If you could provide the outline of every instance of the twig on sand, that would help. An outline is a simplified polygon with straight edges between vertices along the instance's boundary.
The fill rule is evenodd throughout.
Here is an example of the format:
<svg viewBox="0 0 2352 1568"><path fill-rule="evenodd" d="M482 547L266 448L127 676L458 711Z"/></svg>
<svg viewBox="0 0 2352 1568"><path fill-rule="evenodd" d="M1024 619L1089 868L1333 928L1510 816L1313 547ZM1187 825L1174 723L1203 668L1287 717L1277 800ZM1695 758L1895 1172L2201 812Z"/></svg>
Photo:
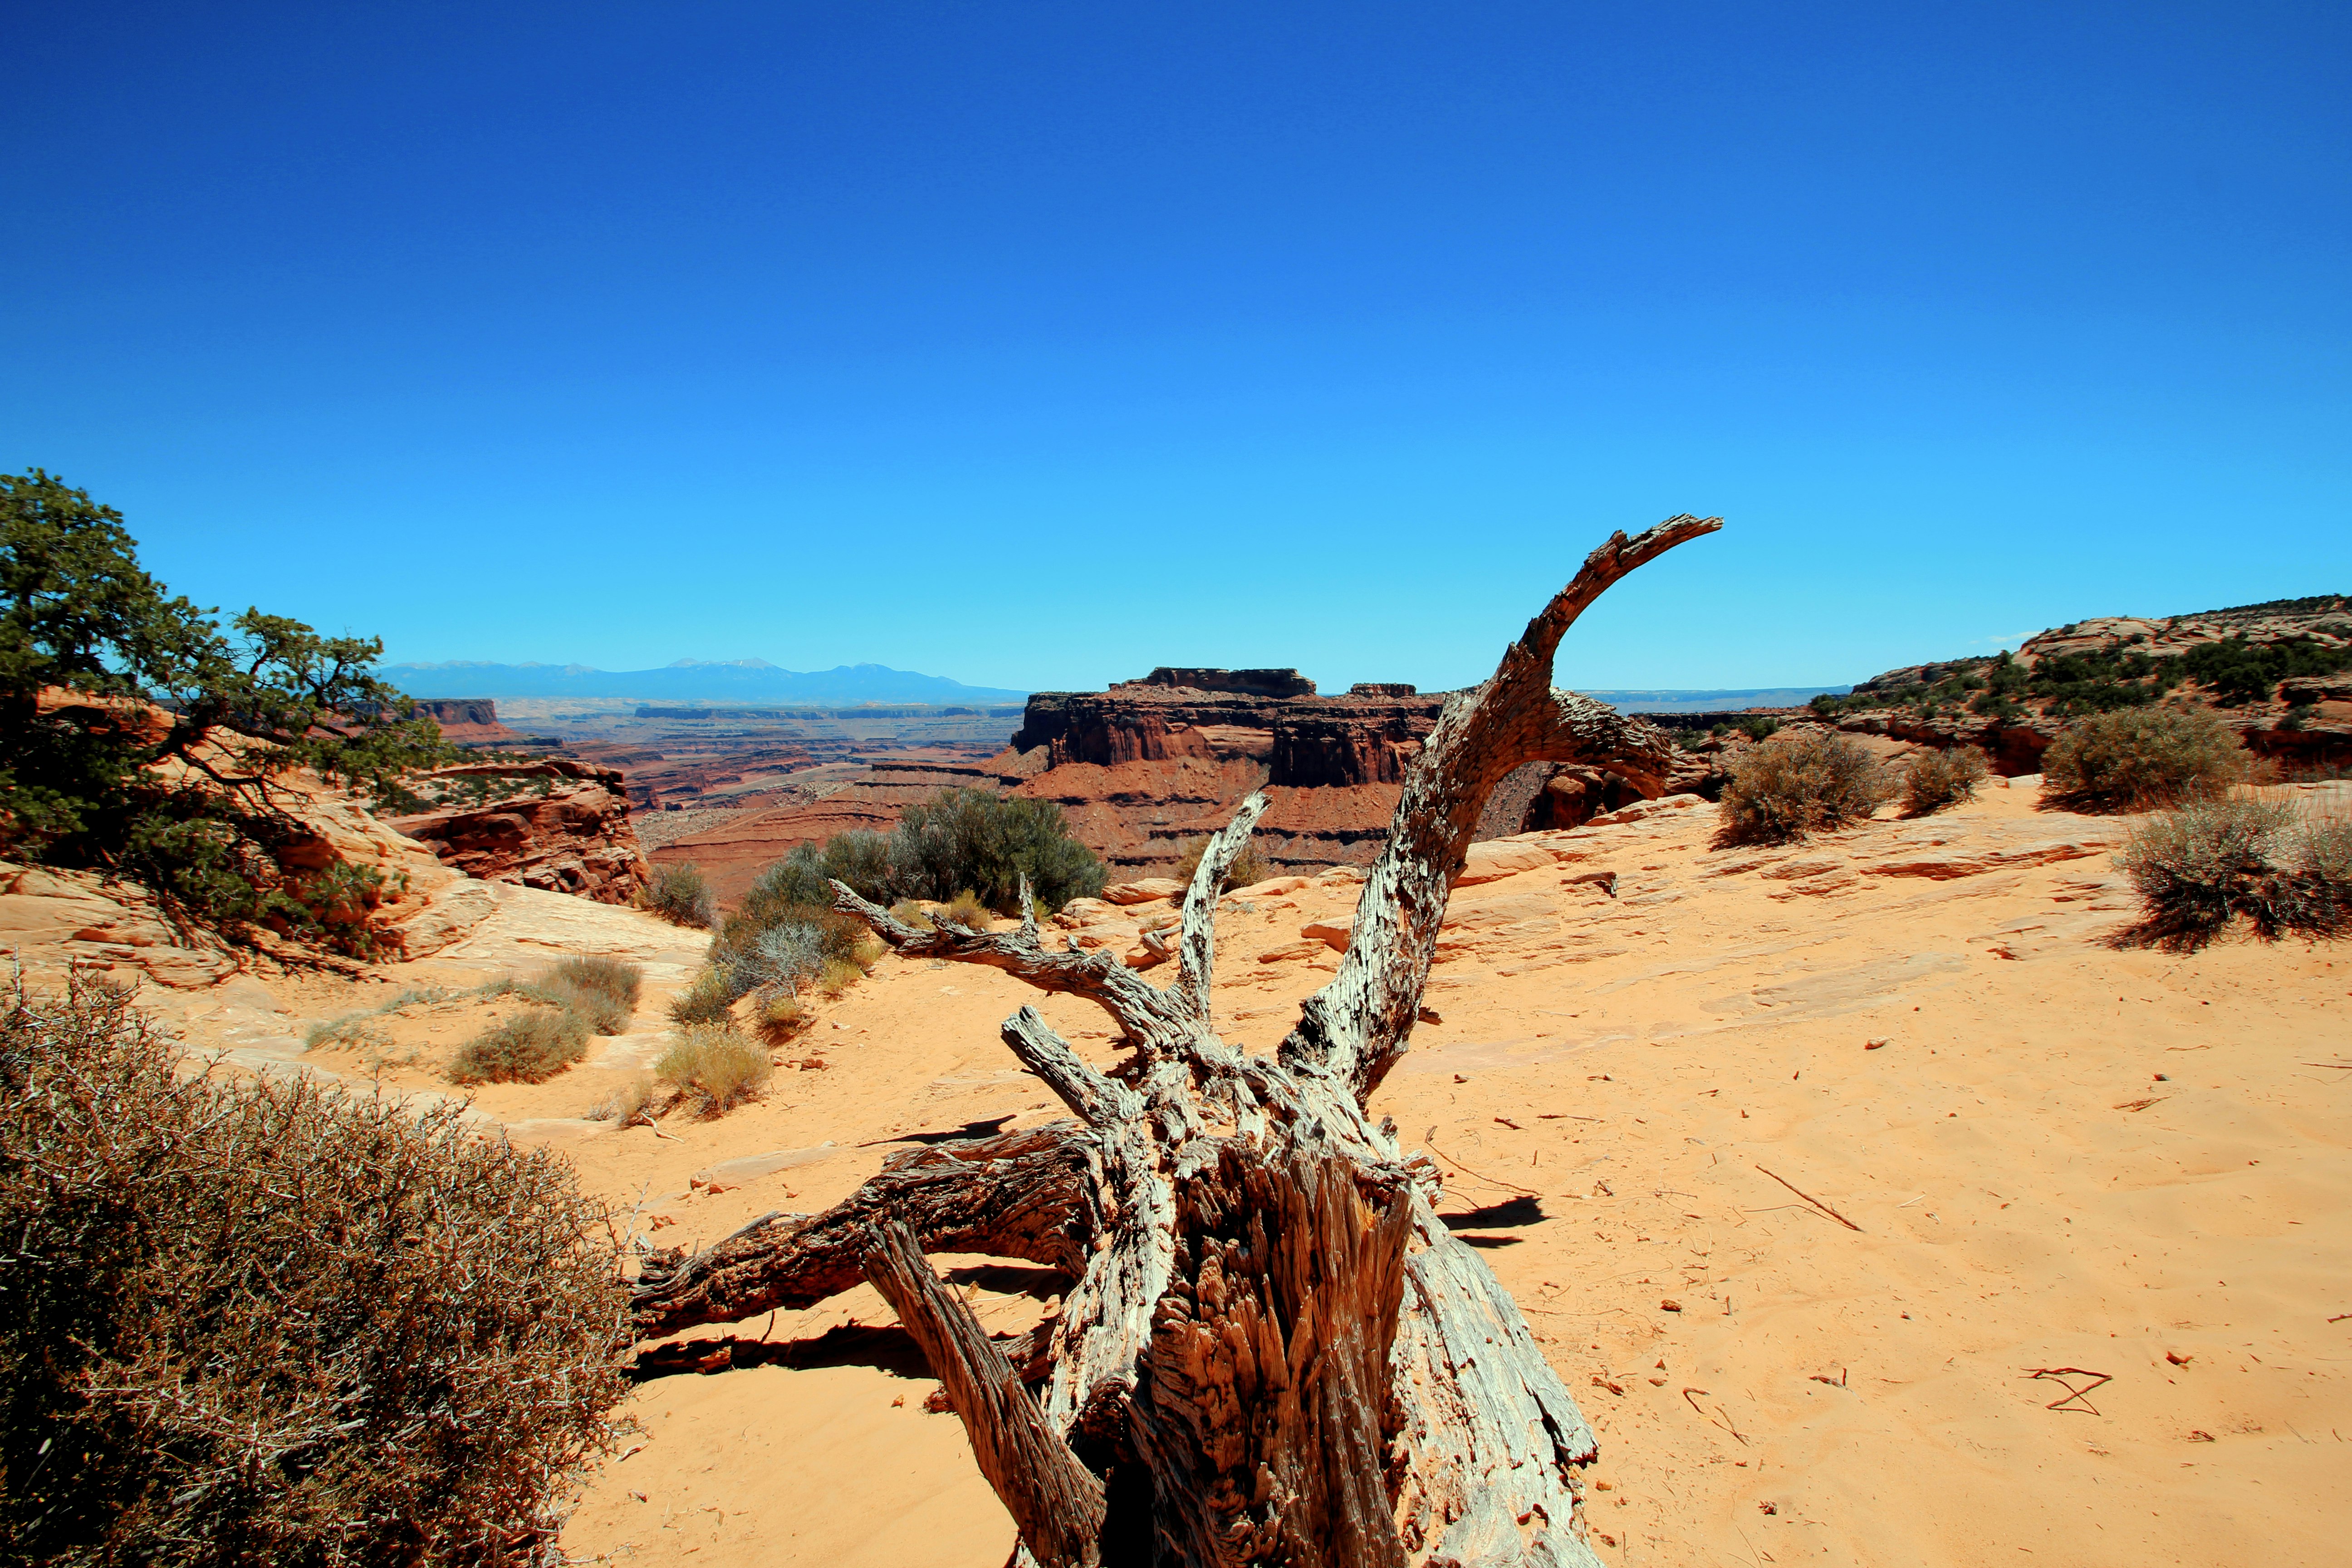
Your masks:
<svg viewBox="0 0 2352 1568"><path fill-rule="evenodd" d="M2059 1382L2068 1391L2064 1396L2045 1405L2046 1409L2100 1415L2084 1396L2113 1378L2113 1374L2101 1373L2080 1368L2053 1368L2034 1369L2023 1374L2032 1379L2049 1379ZM2067 1380L2071 1377L2083 1377L2094 1380L2078 1389Z"/></svg>
<svg viewBox="0 0 2352 1568"><path fill-rule="evenodd" d="M1775 1173L1759 1164L1755 1168L1777 1183L1852 1230L1860 1233L1863 1228L1822 1201L1803 1192Z"/></svg>
<svg viewBox="0 0 2352 1568"><path fill-rule="evenodd" d="M1720 1421L1707 1415L1706 1410L1698 1405L1694 1395L1711 1395L1707 1390L1686 1387L1682 1390L1682 1395L1696 1413L1710 1425L1718 1425L1744 1446L1748 1446L1748 1441L1736 1428L1720 1405L1717 1405L1717 1415L1721 1417Z"/></svg>
<svg viewBox="0 0 2352 1568"><path fill-rule="evenodd" d="M1538 1192L1484 1175L1462 1163L1438 1148L1433 1141L1427 1141L1431 1150L1448 1163L1476 1180L1514 1192L1532 1196L1541 1196Z"/></svg>

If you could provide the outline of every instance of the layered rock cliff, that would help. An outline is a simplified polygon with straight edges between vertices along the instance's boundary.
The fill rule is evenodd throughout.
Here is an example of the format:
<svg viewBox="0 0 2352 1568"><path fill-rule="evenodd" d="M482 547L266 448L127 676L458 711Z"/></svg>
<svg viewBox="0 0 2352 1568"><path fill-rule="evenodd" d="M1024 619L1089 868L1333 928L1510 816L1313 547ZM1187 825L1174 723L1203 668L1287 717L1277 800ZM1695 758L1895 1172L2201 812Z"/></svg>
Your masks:
<svg viewBox="0 0 2352 1568"><path fill-rule="evenodd" d="M624 780L615 770L562 757L531 762L475 764L436 771L408 782L412 789L435 803L430 809L387 818L390 827L428 847L444 865L474 878L574 894L607 903L628 904L650 877L630 820Z"/></svg>

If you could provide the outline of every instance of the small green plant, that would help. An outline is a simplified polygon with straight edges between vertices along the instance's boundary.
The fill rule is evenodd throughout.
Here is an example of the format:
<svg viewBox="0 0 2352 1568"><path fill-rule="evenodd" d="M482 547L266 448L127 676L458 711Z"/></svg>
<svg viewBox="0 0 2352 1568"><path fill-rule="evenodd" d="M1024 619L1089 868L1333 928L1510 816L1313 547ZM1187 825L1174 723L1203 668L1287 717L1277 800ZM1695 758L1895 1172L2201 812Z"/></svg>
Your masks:
<svg viewBox="0 0 2352 1568"><path fill-rule="evenodd" d="M1904 809L1912 816L1922 816L1973 798L1990 771L1982 753L1974 747L1959 746L1923 753L1913 760L1904 778Z"/></svg>
<svg viewBox="0 0 2352 1568"><path fill-rule="evenodd" d="M2247 776L2250 762L2231 728L2206 710L2145 708L2095 714L2074 722L2047 749L2042 761L2044 789L2053 799L2079 808L2111 811L2149 809L2219 794Z"/></svg>
<svg viewBox="0 0 2352 1568"><path fill-rule="evenodd" d="M541 1082L585 1056L591 1027L588 1019L571 1009L532 1006L488 1029L460 1047L448 1069L451 1079L464 1086L493 1081Z"/></svg>
<svg viewBox="0 0 2352 1568"><path fill-rule="evenodd" d="M1252 886L1275 875L1275 870L1254 842L1245 844L1220 883L1219 892ZM1210 842L1206 837L1189 841L1171 875L1189 888Z"/></svg>
<svg viewBox="0 0 2352 1568"><path fill-rule="evenodd" d="M2132 934L2140 942L2184 951L2203 946L2241 917L2265 941L2291 932L2316 938L2340 935L2352 921L2352 820L2340 816L2301 818L2291 805L2241 795L2196 799L2136 825L2116 859L2141 896L2147 916Z"/></svg>
<svg viewBox="0 0 2352 1568"><path fill-rule="evenodd" d="M710 928L719 922L716 901L700 869L692 864L662 864L655 866L652 879L638 896L644 908L674 924L697 929Z"/></svg>
<svg viewBox="0 0 2352 1568"><path fill-rule="evenodd" d="M670 1085L706 1117L718 1115L758 1095L772 1076L774 1067L766 1051L730 1027L698 1024L682 1028L655 1067L655 1077Z"/></svg>
<svg viewBox="0 0 2352 1568"><path fill-rule="evenodd" d="M1864 748L1845 736L1812 731L1796 731L1776 735L1733 761L1720 803L1723 839L1730 843L1785 842L1868 817L1896 791L1886 769Z"/></svg>
<svg viewBox="0 0 2352 1568"><path fill-rule="evenodd" d="M1781 726L1778 719L1759 715L1738 721L1736 728L1752 741L1760 742L1779 731Z"/></svg>
<svg viewBox="0 0 2352 1568"><path fill-rule="evenodd" d="M865 975L866 969L851 960L830 959L825 962L817 981L817 987L829 998L837 999Z"/></svg>
<svg viewBox="0 0 2352 1568"><path fill-rule="evenodd" d="M2305 702L2292 705L2278 722L2278 729L2292 731L2301 731L2318 712L2317 704Z"/></svg>

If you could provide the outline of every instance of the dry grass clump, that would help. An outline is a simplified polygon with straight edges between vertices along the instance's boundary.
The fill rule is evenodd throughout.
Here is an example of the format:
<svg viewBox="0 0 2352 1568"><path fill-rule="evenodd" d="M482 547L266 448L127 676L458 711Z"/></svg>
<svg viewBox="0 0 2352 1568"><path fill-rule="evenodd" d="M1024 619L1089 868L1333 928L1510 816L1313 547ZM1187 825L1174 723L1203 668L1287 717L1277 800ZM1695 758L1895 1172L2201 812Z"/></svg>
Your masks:
<svg viewBox="0 0 2352 1568"><path fill-rule="evenodd" d="M699 868L692 864L656 865L651 881L637 896L641 906L675 924L698 930L718 925L718 903Z"/></svg>
<svg viewBox="0 0 2352 1568"><path fill-rule="evenodd" d="M464 1086L493 1081L541 1082L583 1057L592 1029L590 1019L569 1008L530 1007L489 1028L460 1047L448 1069L450 1079Z"/></svg>
<svg viewBox="0 0 2352 1568"><path fill-rule="evenodd" d="M613 1121L624 1128L634 1125L652 1125L666 1108L650 1075L639 1074L621 1085L589 1111L590 1119Z"/></svg>
<svg viewBox="0 0 2352 1568"><path fill-rule="evenodd" d="M2145 810L2217 795L2247 777L2250 761L2231 728L2208 710L2145 707L2095 714L2073 723L2045 752L2042 763L2045 792L2053 798L2074 807L2106 811Z"/></svg>
<svg viewBox="0 0 2352 1568"><path fill-rule="evenodd" d="M813 1020L798 997L787 992L777 992L762 997L755 1010L754 1027L762 1042L772 1047L780 1047L805 1029Z"/></svg>
<svg viewBox="0 0 2352 1568"><path fill-rule="evenodd" d="M667 1009L673 1021L682 1026L722 1025L731 1018L731 1005L740 994L731 986L730 974L715 967L705 967L687 988L672 998Z"/></svg>
<svg viewBox="0 0 2352 1568"><path fill-rule="evenodd" d="M976 931L987 931L994 923L994 912L971 890L964 890L938 907L933 912L934 921L945 921Z"/></svg>
<svg viewBox="0 0 2352 1568"><path fill-rule="evenodd" d="M2185 951L2203 946L2242 916L2264 941L2290 933L2316 938L2339 936L2352 922L2352 818L2302 816L2291 804L2245 796L2199 799L2136 825L2116 858L2142 897L2146 916L2129 935L2132 942Z"/></svg>
<svg viewBox="0 0 2352 1568"><path fill-rule="evenodd" d="M891 916L902 922L925 931L936 929L932 919L919 901L913 899L903 899L890 908Z"/></svg>
<svg viewBox="0 0 2352 1568"><path fill-rule="evenodd" d="M1277 874L1276 868L1264 856L1254 842L1246 844L1221 880L1218 892L1252 886ZM1171 876L1189 887L1211 840L1205 837L1192 840L1187 844Z"/></svg>
<svg viewBox="0 0 2352 1568"><path fill-rule="evenodd" d="M524 992L529 997L581 1016L596 1034L610 1036L625 1033L643 984L641 967L606 957L583 957L566 961Z"/></svg>
<svg viewBox="0 0 2352 1568"><path fill-rule="evenodd" d="M1972 746L1958 746L1921 754L1913 760L1904 777L1902 804L1908 816L1926 816L1942 808L1972 799L1990 771L1982 752Z"/></svg>
<svg viewBox="0 0 2352 1568"><path fill-rule="evenodd" d="M730 1027L691 1026L682 1029L654 1068L655 1077L674 1087L680 1098L695 1102L701 1115L716 1116L759 1095L772 1076L774 1067L765 1050Z"/></svg>
<svg viewBox="0 0 2352 1568"><path fill-rule="evenodd" d="M321 1088L314 1077L231 1083L179 1075L176 1047L115 992L79 983L62 1000L0 993L0 1561L64 1564L526 1564L549 1555L558 1506L589 1459L611 1447L610 1413L627 1389L616 1362L630 1339L611 1216L557 1156L471 1135L456 1104L420 1109Z"/></svg>
<svg viewBox="0 0 2352 1568"><path fill-rule="evenodd" d="M1890 773L1864 747L1845 736L1813 730L1778 732L1732 761L1719 806L1725 843L1778 843L1800 839L1811 833L1865 819L1897 792Z"/></svg>

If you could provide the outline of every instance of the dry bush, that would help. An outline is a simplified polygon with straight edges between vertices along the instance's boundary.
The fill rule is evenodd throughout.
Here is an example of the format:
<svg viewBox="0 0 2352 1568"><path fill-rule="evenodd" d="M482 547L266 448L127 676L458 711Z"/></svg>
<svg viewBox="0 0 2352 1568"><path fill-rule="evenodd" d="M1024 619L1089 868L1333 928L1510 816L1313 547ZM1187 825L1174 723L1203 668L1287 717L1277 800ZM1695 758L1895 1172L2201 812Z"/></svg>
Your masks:
<svg viewBox="0 0 2352 1568"><path fill-rule="evenodd" d="M714 966L702 969L686 990L674 996L667 1008L673 1021L683 1026L719 1025L731 1018L731 1005L738 994L730 984L730 976Z"/></svg>
<svg viewBox="0 0 2352 1568"><path fill-rule="evenodd" d="M1248 887L1267 879L1277 874L1277 870L1263 855L1255 842L1245 844L1219 883L1218 892ZM1206 837L1188 842L1171 876L1189 887L1210 841Z"/></svg>
<svg viewBox="0 0 2352 1568"><path fill-rule="evenodd" d="M1913 760L1904 778L1904 810L1911 816L1925 816L1949 805L1972 799L1990 771L1982 752L1974 747L1957 746L1918 755Z"/></svg>
<svg viewBox="0 0 2352 1568"><path fill-rule="evenodd" d="M696 1103L701 1115L715 1116L757 1096L773 1075L773 1065L765 1050L731 1028L709 1026L691 1026L682 1029L654 1068L656 1077L674 1087L682 1097Z"/></svg>
<svg viewBox="0 0 2352 1568"><path fill-rule="evenodd" d="M463 1086L489 1081L540 1082L584 1057L592 1023L580 1013L562 1007L530 1007L488 1029L462 1046L452 1061L448 1076Z"/></svg>
<svg viewBox="0 0 2352 1568"><path fill-rule="evenodd" d="M941 905L934 911L934 918L956 923L975 931L986 931L993 924L994 913L972 891L965 890Z"/></svg>
<svg viewBox="0 0 2352 1568"><path fill-rule="evenodd" d="M786 991L765 995L759 1003L754 1016L754 1027L762 1042L772 1047L780 1047L805 1029L813 1020L797 997Z"/></svg>
<svg viewBox="0 0 2352 1568"><path fill-rule="evenodd" d="M853 962L835 959L826 961L817 982L818 988L829 998L837 999L866 974L866 968Z"/></svg>
<svg viewBox="0 0 2352 1568"><path fill-rule="evenodd" d="M890 908L891 915L904 923L927 931L935 929L934 921L919 901L905 898Z"/></svg>
<svg viewBox="0 0 2352 1568"><path fill-rule="evenodd" d="M1866 749L1846 736L1813 731L1779 732L1733 759L1720 803L1723 840L1729 843L1778 843L1801 838L1810 833L1865 819L1898 788L1889 772Z"/></svg>
<svg viewBox="0 0 2352 1568"><path fill-rule="evenodd" d="M639 1074L624 1083L590 1110L589 1119L612 1121L625 1128L633 1125L652 1125L660 1113L656 1102L660 1099L650 1075Z"/></svg>
<svg viewBox="0 0 2352 1568"><path fill-rule="evenodd" d="M699 868L690 864L656 865L651 882L638 894L638 903L655 914L676 924L697 929L714 927L718 922L718 905Z"/></svg>
<svg viewBox="0 0 2352 1568"><path fill-rule="evenodd" d="M0 1282L0 1561L59 1564L518 1565L546 1559L562 1504L586 1461L611 1447L609 1414L626 1390L616 1360L630 1340L611 1218L559 1156L474 1136L454 1103L420 1110L321 1088L314 1076L234 1084L179 1074L176 1048L119 994L79 984L64 998L0 997L0 1231L8 1240Z"/></svg>
<svg viewBox="0 0 2352 1568"><path fill-rule="evenodd" d="M625 1033L632 1019L643 980L640 967L608 958L589 957L569 960L556 966L546 977L523 990L530 998L579 1015L594 1033L610 1037Z"/></svg>
<svg viewBox="0 0 2352 1568"><path fill-rule="evenodd" d="M2304 818L2288 804L2234 795L2197 800L2135 825L2116 859L2141 895L2146 917L2128 935L2133 942L2188 951L2203 946L2242 916L2264 941L2291 932L2315 938L2339 936L2352 921L2352 818Z"/></svg>
<svg viewBox="0 0 2352 1568"><path fill-rule="evenodd" d="M2074 807L2111 811L2152 809L2219 794L2248 776L2248 757L2230 727L2207 710L2146 707L2095 714L2074 722L2045 752L2042 761L2044 790L2053 799Z"/></svg>

